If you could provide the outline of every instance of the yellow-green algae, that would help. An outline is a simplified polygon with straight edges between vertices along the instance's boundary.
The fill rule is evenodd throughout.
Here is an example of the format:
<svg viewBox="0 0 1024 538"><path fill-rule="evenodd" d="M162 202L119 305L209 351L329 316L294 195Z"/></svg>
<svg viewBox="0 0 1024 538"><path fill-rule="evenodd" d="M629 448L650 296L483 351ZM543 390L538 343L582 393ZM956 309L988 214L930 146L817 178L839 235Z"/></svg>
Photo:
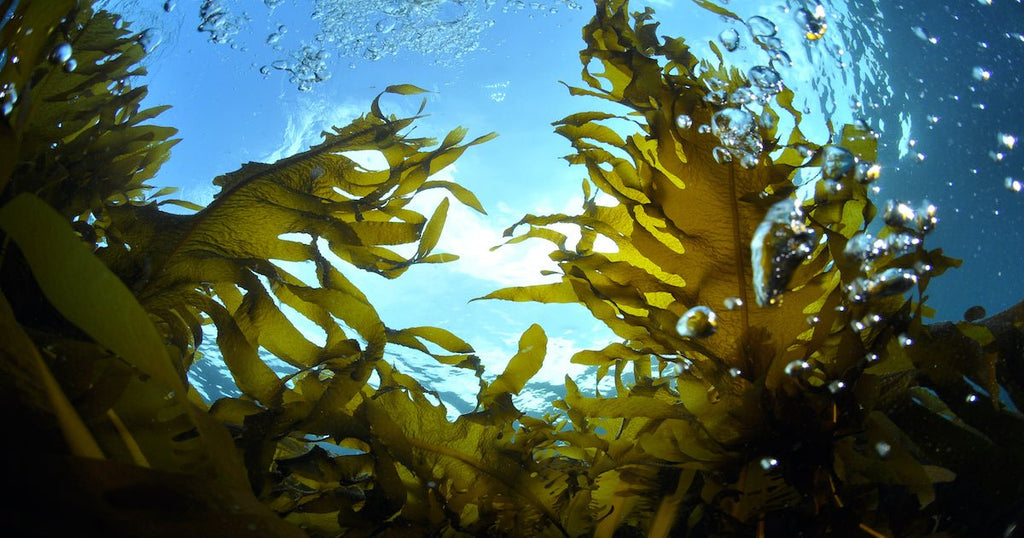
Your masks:
<svg viewBox="0 0 1024 538"><path fill-rule="evenodd" d="M518 301L579 302L622 340L573 358L616 380L613 394L585 394L568 378L560 416L526 417L511 402L543 364L546 335L538 325L527 330L504 372L488 384L470 343L439 327L386 328L365 296L312 245L281 240L281 234L299 232L327 240L332 252L358 268L395 278L412 264L448 262L453 256L432 252L444 225L447 201L427 218L406 206L422 190L442 187L467 206L484 210L468 189L430 177L490 134L467 142L461 128L438 142L406 135L415 119L384 115L381 97L420 93L414 85L389 86L365 114L309 150L272 164L250 163L214 181L222 190L207 208L169 199L145 183L169 154L175 130L146 124L163 109L139 109L145 89L125 82L141 73L142 47L113 16L65 1L0 2L0 13L11 13L0 34L7 57L0 83L19 97L0 123L0 341L3 419L8 430L4 525L16 535L203 536L912 536L1000 535L1020 522L1024 471L1022 418L1008 403L1022 403L1024 305L979 322L924 324L927 281L958 262L921 246L874 260L873 271L929 265L910 301L901 294L852 302L845 289L864 269L839 253L876 215L864 186L849 176L800 204L808 227L824 239L786 281L779 305L755 307L750 242L770 206L794 196L793 176L801 168L820 166L822 150L799 135L759 126L763 150L752 168L713 160L715 137L675 125L681 113L702 125L720 108L704 100L712 76L737 89L746 77L723 62L699 62L682 39L659 38L651 9L630 15L627 2L598 0L582 53L584 86L569 91L608 100L638 127L627 137L608 127L611 111L580 112L555 123L576 151L566 159L587 169L580 215L524 216L528 231L509 240L550 239L563 276L559 283L497 290L487 298ZM451 422L418 381L381 360L387 345L446 350L433 358L481 377L477 410ZM186 378L207 323L216 325L218 346L242 395L205 404ZM674 327L691 306L736 304L707 338L682 338ZM831 140L867 163L876 159L874 136L846 125ZM276 304L292 307L327 332L323 347L305 341ZM308 286L269 261L273 259L311 262L317 269L317 284ZM363 171L341 153L377 149L387 158L388 170ZM263 347L298 370L282 379L259 359ZM70 72L48 57L62 43L71 43L78 68ZM800 116L787 89L776 97L770 114ZM576 225L583 238L571 249L550 224ZM598 235L618 245L614 255L592 250ZM390 245L417 244L412 257L399 256ZM168 202L194 209L185 215L162 211ZM595 204L598 189L616 200L614 207ZM857 331L854 323L870 313L879 320ZM711 2L697 3L724 16L736 16ZM794 147L800 142L817 152L808 160Z"/></svg>

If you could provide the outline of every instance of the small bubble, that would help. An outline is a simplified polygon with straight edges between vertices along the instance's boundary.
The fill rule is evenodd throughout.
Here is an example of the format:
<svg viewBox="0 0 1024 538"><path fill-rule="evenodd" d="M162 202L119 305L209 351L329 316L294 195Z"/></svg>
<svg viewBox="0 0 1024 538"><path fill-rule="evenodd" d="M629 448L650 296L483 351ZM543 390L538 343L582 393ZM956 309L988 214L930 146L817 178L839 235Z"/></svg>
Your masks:
<svg viewBox="0 0 1024 538"><path fill-rule="evenodd" d="M881 166L875 163L872 163L865 161L858 162L854 171L854 176L860 184L870 184L877 180L880 176L881 170Z"/></svg>
<svg viewBox="0 0 1024 538"><path fill-rule="evenodd" d="M676 124L678 128L683 129L690 129L692 126L692 120L690 116L685 114L681 114L676 117Z"/></svg>
<svg viewBox="0 0 1024 538"><path fill-rule="evenodd" d="M806 361L798 359L790 362L784 367L784 372L787 376L794 377L801 377L811 370L811 365Z"/></svg>
<svg viewBox="0 0 1024 538"><path fill-rule="evenodd" d="M719 34L719 41L726 49L726 50L731 52L736 50L739 46L740 41L740 37L737 31L732 28L724 30Z"/></svg>
<svg viewBox="0 0 1024 538"><path fill-rule="evenodd" d="M704 338L713 335L717 329L717 316L714 311L705 306L696 306L689 309L679 320L676 327L677 331L681 336L695 338Z"/></svg>
<svg viewBox="0 0 1024 538"><path fill-rule="evenodd" d="M743 300L738 297L732 296L724 299L724 305L726 309L730 311L734 311L740 309L744 304Z"/></svg>
<svg viewBox="0 0 1024 538"><path fill-rule="evenodd" d="M840 392L846 388L846 384L840 380L833 380L826 386L831 394L836 394Z"/></svg>
<svg viewBox="0 0 1024 538"><path fill-rule="evenodd" d="M777 32L777 26L770 20L761 16L753 16L748 19L747 22L753 35L758 37L767 36L774 36Z"/></svg>
<svg viewBox="0 0 1024 538"><path fill-rule="evenodd" d="M766 457L761 459L759 463L763 470L769 471L778 466L779 462L776 458Z"/></svg>
<svg viewBox="0 0 1024 538"><path fill-rule="evenodd" d="M866 354L864 358L866 363L871 364L877 363L880 359L879 355L876 354L872 352L870 352Z"/></svg>
<svg viewBox="0 0 1024 538"><path fill-rule="evenodd" d="M995 162L1000 162L1005 158L1005 154L1001 152L998 152L990 150L988 153L989 157Z"/></svg>
<svg viewBox="0 0 1024 538"><path fill-rule="evenodd" d="M978 397L977 395L973 393L969 393L966 397L965 399L966 403L973 403L977 402L979 398Z"/></svg>
<svg viewBox="0 0 1024 538"><path fill-rule="evenodd" d="M927 121L932 124L935 124L939 122L941 118L939 117L941 116L933 115L928 115L927 117Z"/></svg>
<svg viewBox="0 0 1024 538"><path fill-rule="evenodd" d="M939 40L935 37L930 34L927 29L919 26L913 26L912 29L913 33L919 38L932 44L937 44Z"/></svg>
<svg viewBox="0 0 1024 538"><path fill-rule="evenodd" d="M723 105L727 103L728 99L728 95L725 89L718 89L712 91L706 95L705 94L704 101L713 105Z"/></svg>
<svg viewBox="0 0 1024 538"><path fill-rule="evenodd" d="M1012 191L1010 192L1018 193L1024 190L1024 184L1021 180L1007 176L1005 180L1004 184L1007 190Z"/></svg>
<svg viewBox="0 0 1024 538"><path fill-rule="evenodd" d="M5 117L10 115L13 111L14 107L17 103L18 99L18 93L13 83L8 82L0 86L0 112Z"/></svg>
<svg viewBox="0 0 1024 538"><path fill-rule="evenodd" d="M72 53L72 48L70 44L66 43L63 43L56 46L51 53L49 57L52 64L62 65L71 59Z"/></svg>
<svg viewBox="0 0 1024 538"><path fill-rule="evenodd" d="M898 342L901 347L911 347L914 343L913 339L908 335L903 333L898 336Z"/></svg>
<svg viewBox="0 0 1024 538"><path fill-rule="evenodd" d="M997 137L1000 144L1008 149L1012 150L1017 142L1017 137L1011 134L1004 133L1000 132Z"/></svg>
<svg viewBox="0 0 1024 538"><path fill-rule="evenodd" d="M820 322L820 318L815 315L811 315L806 318L806 323L809 325L815 325Z"/></svg>
<svg viewBox="0 0 1024 538"><path fill-rule="evenodd" d="M716 162L720 164L726 164L732 162L733 158L729 150L724 147L720 146L716 146L713 150L712 154Z"/></svg>
<svg viewBox="0 0 1024 538"><path fill-rule="evenodd" d="M781 77L777 71L769 66L759 65L751 68L748 72L748 78L767 95L773 95L782 91L782 82Z"/></svg>
<svg viewBox="0 0 1024 538"><path fill-rule="evenodd" d="M825 21L826 15L824 6L821 4L817 4L813 12L805 8L801 8L796 11L795 17L798 23L804 27L806 39L813 41L822 38L828 27Z"/></svg>
<svg viewBox="0 0 1024 538"><path fill-rule="evenodd" d="M743 86L736 89L733 93L729 95L729 104L742 105L757 101L758 97L756 93L748 86Z"/></svg>
<svg viewBox="0 0 1024 538"><path fill-rule="evenodd" d="M706 124L703 124L697 127L699 128L697 129L698 133L703 134L709 134L711 131L711 126Z"/></svg>
<svg viewBox="0 0 1024 538"><path fill-rule="evenodd" d="M991 76L991 72L984 68L979 66L975 66L972 71L972 75L975 80L982 81L988 81Z"/></svg>
<svg viewBox="0 0 1024 538"><path fill-rule="evenodd" d="M175 9L176 5L176 1L174 0L168 0L164 2L163 6L163 10L168 13L172 12Z"/></svg>
<svg viewBox="0 0 1024 538"><path fill-rule="evenodd" d="M740 166L746 170L750 170L756 167L758 163L758 158L752 154L740 150L737 152L741 154L740 159Z"/></svg>
<svg viewBox="0 0 1024 538"><path fill-rule="evenodd" d="M853 171L856 164L856 157L848 150L840 146L830 145L824 148L822 154L822 174L825 179L836 179L841 178Z"/></svg>
<svg viewBox="0 0 1024 538"><path fill-rule="evenodd" d="M891 450L891 445L885 441L880 441L875 444L875 449L878 455L882 458L886 458L890 454Z"/></svg>
<svg viewBox="0 0 1024 538"><path fill-rule="evenodd" d="M63 70L68 73L73 72L77 67L77 62L73 57L63 64Z"/></svg>
<svg viewBox="0 0 1024 538"><path fill-rule="evenodd" d="M734 378L738 378L742 376L743 374L742 370L736 367L731 367L728 371L729 375Z"/></svg>

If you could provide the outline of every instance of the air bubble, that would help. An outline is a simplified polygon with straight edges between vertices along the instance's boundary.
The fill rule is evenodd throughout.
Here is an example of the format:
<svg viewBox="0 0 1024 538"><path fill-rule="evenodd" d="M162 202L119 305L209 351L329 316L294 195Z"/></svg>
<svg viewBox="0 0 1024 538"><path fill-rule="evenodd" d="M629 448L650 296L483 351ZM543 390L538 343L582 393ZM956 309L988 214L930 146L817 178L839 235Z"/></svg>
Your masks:
<svg viewBox="0 0 1024 538"><path fill-rule="evenodd" d="M937 207L925 201L918 209L912 208L908 203L896 200L888 200L883 211L883 220L887 225L924 234L933 230L938 223L937 212Z"/></svg>
<svg viewBox="0 0 1024 538"><path fill-rule="evenodd" d="M740 309L744 305L744 301L738 297L732 296L724 299L723 303L726 309L730 311L734 311Z"/></svg>
<svg viewBox="0 0 1024 538"><path fill-rule="evenodd" d="M882 458L886 458L890 454L891 450L891 445L885 441L880 441L875 444L875 449L877 454Z"/></svg>
<svg viewBox="0 0 1024 538"><path fill-rule="evenodd" d="M991 73L989 70L979 66L975 66L972 70L972 75L974 79L982 82L987 81L991 78Z"/></svg>
<svg viewBox="0 0 1024 538"><path fill-rule="evenodd" d="M972 393L969 393L965 398L966 403L973 403L977 402L979 398L976 394Z"/></svg>
<svg viewBox="0 0 1024 538"><path fill-rule="evenodd" d="M918 26L914 26L912 29L913 33L919 38L923 40L932 44L938 44L938 38L931 35L928 30L922 27Z"/></svg>
<svg viewBox="0 0 1024 538"><path fill-rule="evenodd" d="M768 66L761 65L752 67L748 72L748 77L756 86L762 90L765 95L773 95L779 93L782 89L782 82L781 77L776 70Z"/></svg>
<svg viewBox="0 0 1024 538"><path fill-rule="evenodd" d="M51 53L49 57L50 62L57 65L62 65L71 59L72 53L72 46L67 43L63 43L56 46Z"/></svg>
<svg viewBox="0 0 1024 538"><path fill-rule="evenodd" d="M736 367L733 367L729 368L728 373L730 377L737 378L742 377L743 373L744 372L740 369Z"/></svg>
<svg viewBox="0 0 1024 538"><path fill-rule="evenodd" d="M847 287L848 296L849 300L855 303L864 303L879 297L884 297L902 294L914 287L918 281L918 276L914 271L902 268L890 268L877 275L869 278L859 277L853 280ZM869 326L876 320L872 319L864 326Z"/></svg>
<svg viewBox="0 0 1024 538"><path fill-rule="evenodd" d="M801 8L796 11L795 17L798 23L804 27L805 33L805 37L809 40L817 40L824 36L828 26L825 21L826 15L824 5L817 4L813 12L805 8Z"/></svg>
<svg viewBox="0 0 1024 538"><path fill-rule="evenodd" d="M877 164L864 161L857 162L854 172L854 177L860 184L867 185L872 183L880 177L881 170L881 166Z"/></svg>
<svg viewBox="0 0 1024 538"><path fill-rule="evenodd" d="M802 377L811 370L811 365L806 361L798 359L790 362L785 366L784 371L785 375L796 378Z"/></svg>
<svg viewBox="0 0 1024 538"><path fill-rule="evenodd" d="M717 89L719 90L714 90L709 93L704 97L704 101L710 104L720 106L726 104L728 100L728 96L727 92L723 89Z"/></svg>
<svg viewBox="0 0 1024 538"><path fill-rule="evenodd" d="M754 136L756 124L752 115L745 110L734 108L727 108L717 112L712 116L711 125L713 134L721 141L722 145L731 148L746 148L754 143L750 138Z"/></svg>
<svg viewBox="0 0 1024 538"><path fill-rule="evenodd" d="M732 155L729 150L721 146L717 146L712 150L712 154L716 162L720 164L724 164L731 163L733 159Z"/></svg>
<svg viewBox="0 0 1024 538"><path fill-rule="evenodd" d="M752 89L747 86L741 86L734 91L729 96L729 103L735 105L743 105L757 101L758 97L756 93Z"/></svg>
<svg viewBox="0 0 1024 538"><path fill-rule="evenodd" d="M774 36L777 32L777 26L770 20L761 16L753 16L748 19L747 23L751 30L751 32L754 36L763 37Z"/></svg>
<svg viewBox="0 0 1024 538"><path fill-rule="evenodd" d="M705 124L701 124L697 129L698 133L703 134L708 134L712 131L710 125Z"/></svg>
<svg viewBox="0 0 1024 538"><path fill-rule="evenodd" d="M0 112L5 117L9 116L13 111L14 107L17 103L18 99L18 94L13 83L7 82L0 86Z"/></svg>
<svg viewBox="0 0 1024 538"><path fill-rule="evenodd" d="M681 336L693 338L704 338L713 335L717 329L717 316L714 311L706 306L695 306L686 311L678 322L676 327L677 331Z"/></svg>
<svg viewBox="0 0 1024 538"><path fill-rule="evenodd" d="M1010 192L1018 193L1024 190L1024 183L1019 179L1014 178L1009 176L1005 178L1004 184L1007 190L1012 191Z"/></svg>
<svg viewBox="0 0 1024 538"><path fill-rule="evenodd" d="M692 119L689 115L681 114L676 117L676 124L678 128L683 129L690 129L693 123Z"/></svg>
<svg viewBox="0 0 1024 538"><path fill-rule="evenodd" d="M1013 149L1017 141L1017 137L1011 134L1004 133L1000 132L997 137L999 143L1004 147L1011 150Z"/></svg>
<svg viewBox="0 0 1024 538"><path fill-rule="evenodd" d="M846 384L840 380L833 380L826 386L831 394L836 394L840 392L846 388Z"/></svg>
<svg viewBox="0 0 1024 538"><path fill-rule="evenodd" d="M750 170L756 167L758 163L758 159L755 155L741 150L737 150L733 152L739 156L739 163L741 167L746 170Z"/></svg>
<svg viewBox="0 0 1024 538"><path fill-rule="evenodd" d="M740 37L737 31L732 28L724 30L719 34L719 41L727 51L733 52L739 47Z"/></svg>
<svg viewBox="0 0 1024 538"><path fill-rule="evenodd" d="M778 459L770 457L766 457L761 459L759 463L763 470L769 471L777 467L779 464Z"/></svg>
<svg viewBox="0 0 1024 538"><path fill-rule="evenodd" d="M902 347L909 347L914 344L914 340L908 335L902 332L897 338L898 343Z"/></svg>
<svg viewBox="0 0 1024 538"><path fill-rule="evenodd" d="M822 154L822 164L821 166L823 178L828 179L839 179L849 174L853 171L856 164L856 157L848 150L840 146L830 145L824 148Z"/></svg>
<svg viewBox="0 0 1024 538"><path fill-rule="evenodd" d="M816 232L804 224L804 216L797 200L785 199L773 205L755 231L751 244L753 275L753 283L758 305L763 306L777 304L779 295L786 289L794 271L812 253L817 241Z"/></svg>

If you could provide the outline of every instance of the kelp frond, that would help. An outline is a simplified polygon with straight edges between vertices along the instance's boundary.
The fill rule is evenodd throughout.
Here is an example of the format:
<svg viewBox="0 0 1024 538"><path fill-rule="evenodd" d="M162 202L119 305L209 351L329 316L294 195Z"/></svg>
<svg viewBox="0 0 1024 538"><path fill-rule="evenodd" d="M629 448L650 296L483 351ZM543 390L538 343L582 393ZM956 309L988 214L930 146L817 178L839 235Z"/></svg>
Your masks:
<svg viewBox="0 0 1024 538"><path fill-rule="evenodd" d="M0 316L1 416L11 435L10 490L19 492L4 517L21 534L345 536L728 536L1000 534L1018 519L1024 483L1021 350L1024 305L985 320L927 325L928 281L960 263L922 244L935 219L932 208L887 207L877 238L865 232L878 213L868 194L877 135L851 125L834 130L824 146L804 141L793 93L763 70L741 73L712 45L716 61L698 60L682 38L658 38L653 9L631 14L627 2L598 0L596 17L584 28L583 85L568 91L601 99L610 109L575 113L554 124L574 148L567 160L586 169L581 214L528 215L505 232L511 244L534 238L550 241L563 278L557 283L499 289L487 299L583 304L621 339L572 358L614 382L614 390L590 394L569 377L556 415L525 416L512 401L542 367L548 340L541 326L530 326L503 372L489 382L470 342L440 327L387 328L367 297L344 275L358 269L397 279L411 266L455 259L435 251L450 203L447 197L427 216L409 208L422 191L438 188L483 213L470 190L431 177L493 134L466 141L466 129L454 129L439 142L407 135L419 118L385 115L382 100L423 92L411 84L387 87L362 116L325 134L322 144L274 163L250 163L213 181L221 190L207 207L165 198L145 183L167 157L175 130L148 124L163 108L139 110L145 87L130 84L144 51L114 16L66 2L0 2L4 64L0 73ZM388 345L401 345L477 375L476 410L452 421L431 388L383 360ZM204 402L187 378L208 324L241 395ZM357 151L377 151L387 166L370 171L353 160ZM288 364L291 374L275 371L263 360L270 353ZM573 245L553 225L576 227L582 238ZM730 10L702 0L697 5L738 21ZM320 345L304 336L313 325L327 336ZM165 204L181 204L193 212L165 212ZM794 126L788 134L777 127L785 114ZM313 276L296 274L294 263L306 264Z"/></svg>

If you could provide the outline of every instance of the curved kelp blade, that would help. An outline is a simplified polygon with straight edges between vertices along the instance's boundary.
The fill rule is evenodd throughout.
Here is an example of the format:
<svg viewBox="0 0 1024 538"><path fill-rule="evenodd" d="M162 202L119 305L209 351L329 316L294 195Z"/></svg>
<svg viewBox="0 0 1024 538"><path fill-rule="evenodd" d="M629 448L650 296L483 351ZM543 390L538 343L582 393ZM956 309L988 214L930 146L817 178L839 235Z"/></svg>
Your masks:
<svg viewBox="0 0 1024 538"><path fill-rule="evenodd" d="M214 181L222 188L208 207L191 215L173 215L151 206L112 208L117 240L101 253L136 290L146 308L173 320L175 313L195 308L210 315L218 329L218 343L239 388L248 395L272 405L288 390L258 355L262 347L302 371L344 354L372 362L381 358L387 340L384 325L364 295L326 258L330 253L360 269L394 279L416 263L434 263L456 258L433 252L445 222L448 200L444 198L430 218L406 208L410 200L425 189L450 188L446 183L427 180L461 155L466 148L490 139L489 135L464 143L465 129L456 129L435 149L431 139L408 139L403 133L415 119L384 118L375 106L375 111L325 135L324 142L302 153L271 164L251 163ZM325 345L311 344L295 320L283 314L283 303L327 334ZM349 156L356 151L377 151L388 164L385 170L367 170ZM475 206L480 205L468 190L450 189L454 197ZM415 254L407 258L390 249L393 245L416 244ZM296 269L280 262L306 262L307 278L289 273ZM409 93L409 87L389 88L390 93ZM204 288L219 297L211 301Z"/></svg>
<svg viewBox="0 0 1024 538"><path fill-rule="evenodd" d="M23 194L0 208L0 228L15 243L31 269L34 279L47 299L60 314L96 342L138 370L127 389L115 395L115 407L121 410L115 424L121 431L111 434L108 426L98 422L94 426L104 446L114 454L126 449L119 443L131 438L131 448L142 452L138 460L155 463L172 472L204 470L203 479L217 480L218 487L243 504L253 515L266 512L252 497L229 436L222 426L211 421L205 412L188 399L186 387L149 315L136 300L128 288L95 257L62 217L34 195ZM73 410L59 404L61 387L44 382L61 424L74 423ZM79 427L78 434L69 435L69 441L81 447L87 439ZM190 436L198 436L199 442L174 442L173 436ZM152 413L145 412L150 400L157 402ZM54 350L71 344L54 342ZM91 450L83 455L102 456ZM176 424L169 416L180 416Z"/></svg>

